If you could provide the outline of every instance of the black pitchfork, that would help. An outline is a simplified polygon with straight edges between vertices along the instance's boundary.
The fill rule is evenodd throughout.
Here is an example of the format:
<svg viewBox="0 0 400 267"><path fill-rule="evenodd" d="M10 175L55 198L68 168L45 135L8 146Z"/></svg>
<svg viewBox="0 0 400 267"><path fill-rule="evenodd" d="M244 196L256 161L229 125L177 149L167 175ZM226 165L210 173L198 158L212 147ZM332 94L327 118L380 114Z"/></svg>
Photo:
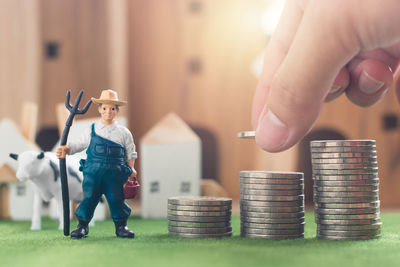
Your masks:
<svg viewBox="0 0 400 267"><path fill-rule="evenodd" d="M59 161L61 181L63 208L64 235L67 236L70 234L70 216L69 193L66 166L66 158L60 158ZM83 94L83 90L80 91L76 100L73 106L71 106L70 101L70 93L69 89L66 96L65 107L71 112L68 118L61 138L60 145L62 146L66 145L70 128L72 124L75 114L85 114L89 108L92 103L90 99L81 111L78 107Z"/></svg>

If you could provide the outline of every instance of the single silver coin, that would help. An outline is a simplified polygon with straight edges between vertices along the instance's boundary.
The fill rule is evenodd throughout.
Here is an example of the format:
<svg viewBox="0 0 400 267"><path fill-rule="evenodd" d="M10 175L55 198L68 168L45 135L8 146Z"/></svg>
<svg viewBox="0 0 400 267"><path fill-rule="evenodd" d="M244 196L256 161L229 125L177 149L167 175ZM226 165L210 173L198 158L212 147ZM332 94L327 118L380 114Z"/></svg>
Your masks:
<svg viewBox="0 0 400 267"><path fill-rule="evenodd" d="M268 196L298 196L303 194L303 190L270 190L246 189L241 187L240 190L240 194L245 195L249 195Z"/></svg>
<svg viewBox="0 0 400 267"><path fill-rule="evenodd" d="M273 223L257 223L245 222L241 221L241 227L244 228L244 227L248 228L267 229L273 229L271 230L278 229L282 229L280 230L289 229L296 229L304 232L304 227L305 223L293 223L287 224L277 223L279 224Z"/></svg>
<svg viewBox="0 0 400 267"><path fill-rule="evenodd" d="M304 234L298 235L266 235L258 234L244 233L246 234L241 234L241 237L253 238L257 238L274 239L291 239L304 238Z"/></svg>
<svg viewBox="0 0 400 267"><path fill-rule="evenodd" d="M331 203L336 201L336 199L341 198L343 201L339 200L340 201L336 203L345 203L347 202L342 202L345 200L350 201L352 201L347 203L356 203L357 200L359 204L360 203L371 202L379 200L379 195L377 194L365 195L359 196L361 195L354 195L352 196L343 194L346 192L339 192L342 194L335 195L329 193L340 193L338 192L317 192L313 191L313 196L315 200L320 200L324 199L325 200L321 201L322 203L331 202ZM347 192L350 193L368 193L366 192Z"/></svg>
<svg viewBox="0 0 400 267"><path fill-rule="evenodd" d="M249 234L257 234L276 235L299 235L304 234L304 231L302 231L299 229L266 229L252 228L248 228L242 227L239 231L243 234L251 233Z"/></svg>
<svg viewBox="0 0 400 267"><path fill-rule="evenodd" d="M298 218L286 218L278 219L268 218L252 217L240 216L242 222L258 223L262 223L281 224L303 223L304 221L304 217Z"/></svg>
<svg viewBox="0 0 400 267"><path fill-rule="evenodd" d="M335 146L333 147L340 146L374 146L376 145L376 141L374 140L318 140L314 141L311 141L310 143L310 147L326 147Z"/></svg>
<svg viewBox="0 0 400 267"><path fill-rule="evenodd" d="M370 219L379 219L380 217L380 213L378 212L379 213L367 214L352 214L340 215L334 214L336 215L330 214L318 214L318 212L315 216L316 218L330 220L356 220L361 219L359 220Z"/></svg>
<svg viewBox="0 0 400 267"><path fill-rule="evenodd" d="M286 213L269 213L253 212L241 210L240 214L241 216L252 217L267 218L274 219L278 219L283 218L281 219L292 218L301 218L305 216L304 212Z"/></svg>
<svg viewBox="0 0 400 267"><path fill-rule="evenodd" d="M189 233L198 234L221 234L229 232L232 232L232 228L231 227L217 228L197 228L185 227L181 227L169 226L168 229L171 232Z"/></svg>
<svg viewBox="0 0 400 267"><path fill-rule="evenodd" d="M229 211L192 211L186 211L172 210L168 210L168 215L190 216L206 217L207 216L212 217L216 216L219 217L223 216L226 217L231 216L231 212Z"/></svg>
<svg viewBox="0 0 400 267"><path fill-rule="evenodd" d="M232 208L230 205L224 206L203 206L185 205L178 205L168 204L168 210L172 210L189 211L194 211L192 212L199 211L206 211L204 212L217 211L219 212L224 211L231 211L231 207Z"/></svg>
<svg viewBox="0 0 400 267"><path fill-rule="evenodd" d="M372 236L365 236L351 237L333 236L329 236L317 235L317 238L325 240L359 240L364 240L375 239L380 237L380 235Z"/></svg>
<svg viewBox="0 0 400 267"><path fill-rule="evenodd" d="M317 158L312 158L312 164L360 164L377 163L377 157L366 157L364 158L329 158L325 159Z"/></svg>
<svg viewBox="0 0 400 267"><path fill-rule="evenodd" d="M301 231L300 229L268 229L248 228L241 228L241 233L244 234L253 234L272 235L303 235L305 231Z"/></svg>
<svg viewBox="0 0 400 267"><path fill-rule="evenodd" d="M343 191L339 192L337 191L333 192L327 191L314 191L314 195L318 197L331 197L335 198L340 197L359 198L366 197L375 197L379 195L378 189L374 191L367 191L357 192L353 191L349 192Z"/></svg>
<svg viewBox="0 0 400 267"><path fill-rule="evenodd" d="M313 163L312 165L312 169L315 170L353 170L366 169L377 168L378 166L379 165L375 162L371 162L367 163L363 163L345 164L319 164Z"/></svg>
<svg viewBox="0 0 400 267"><path fill-rule="evenodd" d="M310 147L310 151L313 152L313 151L317 153L343 153L362 152L368 152L372 150L375 150L376 152L376 145L371 145L369 146L337 146L317 147Z"/></svg>
<svg viewBox="0 0 400 267"><path fill-rule="evenodd" d="M376 150L375 152L340 152L328 153L320 152L322 153L312 152L311 155L312 159L328 159L347 158L376 158L377 156Z"/></svg>
<svg viewBox="0 0 400 267"><path fill-rule="evenodd" d="M368 178L362 179L360 178L358 179L352 175L313 175L313 179L314 183L324 183L328 184L332 182L344 183L342 184L346 186L354 184L355 185L364 184L368 185L369 184L374 184L379 183L379 178L374 173L375 178Z"/></svg>
<svg viewBox="0 0 400 267"><path fill-rule="evenodd" d="M312 164L312 170L318 171L321 170L367 170L378 168L378 164L376 163L360 164L357 163L353 164Z"/></svg>
<svg viewBox="0 0 400 267"><path fill-rule="evenodd" d="M206 238L223 237L227 237L232 235L232 232L229 232L221 234L220 233L214 234L206 233L208 234L198 234L190 233L174 232L170 231L169 234L172 236L178 237L193 238Z"/></svg>
<svg viewBox="0 0 400 267"><path fill-rule="evenodd" d="M240 202L240 204L244 206L261 207L297 207L304 206L304 199L297 200L293 201L265 201L251 200L241 199Z"/></svg>
<svg viewBox="0 0 400 267"><path fill-rule="evenodd" d="M202 217L198 216L187 216L171 215L167 215L167 219L169 220L185 222L221 222L230 221L231 216L211 216L213 217L207 216Z"/></svg>
<svg viewBox="0 0 400 267"><path fill-rule="evenodd" d="M168 226L176 227L180 227L199 228L219 228L230 227L230 221L216 222L189 222L175 221L169 220L168 222Z"/></svg>
<svg viewBox="0 0 400 267"><path fill-rule="evenodd" d="M239 132L237 136L238 138L245 139L251 139L255 138L255 131L242 131L244 132Z"/></svg>
<svg viewBox="0 0 400 267"><path fill-rule="evenodd" d="M247 190L278 190L276 191L284 190L282 191L289 190L303 190L303 184L293 185L281 185L261 184L250 184L240 183L240 188Z"/></svg>
<svg viewBox="0 0 400 267"><path fill-rule="evenodd" d="M357 175L373 174L378 175L378 168L366 168L364 169L352 169L346 170L342 169L332 170L317 170L313 169L313 176L324 175L345 175L347 174L352 175L356 174Z"/></svg>
<svg viewBox="0 0 400 267"><path fill-rule="evenodd" d="M239 177L254 178L262 178L269 179L267 178L280 179L304 179L304 174L300 172L293 172L273 171L251 171L245 170L239 172Z"/></svg>
<svg viewBox="0 0 400 267"><path fill-rule="evenodd" d="M378 223L380 223L380 219L368 219L360 220L362 219L354 220L336 220L324 219L320 219L316 218L316 220L315 220L317 224L334 225L370 225Z"/></svg>
<svg viewBox="0 0 400 267"><path fill-rule="evenodd" d="M374 199L379 197L379 196L378 192L319 192L314 190L313 193L313 197L318 198L351 198L356 200L360 200L360 204L368 200L365 199Z"/></svg>
<svg viewBox="0 0 400 267"><path fill-rule="evenodd" d="M317 235L328 236L336 236L347 237L370 236L374 236L382 234L380 229L378 230L374 230L356 231L341 231L321 230L317 230Z"/></svg>
<svg viewBox="0 0 400 267"><path fill-rule="evenodd" d="M380 201L373 201L375 202L356 203L315 203L315 207L325 209L350 209L369 208L376 208L380 207Z"/></svg>
<svg viewBox="0 0 400 267"><path fill-rule="evenodd" d="M378 208L368 208L348 209L325 209L315 208L315 212L319 214L326 214L326 215L330 214L334 215L361 214L369 214L378 213L380 210L379 206Z"/></svg>
<svg viewBox="0 0 400 267"><path fill-rule="evenodd" d="M285 202L290 201L304 201L304 195L292 196L266 196L250 195L240 194L240 199L243 200L263 201L274 201L278 202L283 201Z"/></svg>
<svg viewBox="0 0 400 267"><path fill-rule="evenodd" d="M334 235L332 234L328 235L324 233L317 233L317 237L321 237L321 236L327 239L331 237L335 237L335 239L340 238L344 238L341 240L365 240L369 238L370 239L378 238L376 237L382 235L380 233L374 234L357 235Z"/></svg>
<svg viewBox="0 0 400 267"><path fill-rule="evenodd" d="M327 225L321 224L317 225L317 228L322 230L341 231L357 231L370 230L374 230L381 229L382 224L380 221L380 223L365 225Z"/></svg>
<svg viewBox="0 0 400 267"><path fill-rule="evenodd" d="M247 184L245 185L251 184L270 185L295 185L299 186L304 184L304 179L296 179L270 178L256 178L244 177L240 177L240 184Z"/></svg>
<svg viewBox="0 0 400 267"><path fill-rule="evenodd" d="M299 212L304 211L304 206L290 207L268 207L256 206L252 206L248 205L240 204L240 210L243 211L253 212L268 213L274 213L276 212L280 213L295 212Z"/></svg>
<svg viewBox="0 0 400 267"><path fill-rule="evenodd" d="M241 227L244 228L269 229L274 230L279 229L283 230L287 229L288 230L292 229L296 229L304 232L304 227L305 223L296 223L286 224L278 223L280 224L272 223L257 223L245 222L241 221Z"/></svg>
<svg viewBox="0 0 400 267"><path fill-rule="evenodd" d="M359 146L357 147L311 147L311 153L315 153L313 152L320 153L358 153L363 152L372 153L376 153L376 146Z"/></svg>
<svg viewBox="0 0 400 267"><path fill-rule="evenodd" d="M369 182L376 181L376 179L379 179L377 172L376 174L357 174L339 175L331 174L325 175L327 174L320 175L314 174L313 176L313 180L318 181L346 181L351 182L349 181L360 182L364 182L362 181Z"/></svg>
<svg viewBox="0 0 400 267"><path fill-rule="evenodd" d="M349 203L347 204L354 203L367 203L374 202L379 200L379 198L378 196L374 197L342 197L337 198L331 197L318 197L314 196L314 202L321 203L329 203L333 204L333 203L337 204L342 203Z"/></svg>
<svg viewBox="0 0 400 267"><path fill-rule="evenodd" d="M203 206L201 205L208 206L224 206L231 205L232 203L232 199L230 198L214 197L208 197L205 196L201 197L172 197L168 198L168 204L179 205L188 205Z"/></svg>
<svg viewBox="0 0 400 267"><path fill-rule="evenodd" d="M318 234L326 236L361 236L380 235L381 233L381 229L370 230L366 230L348 231L328 230L318 229L317 232Z"/></svg>
<svg viewBox="0 0 400 267"><path fill-rule="evenodd" d="M377 197L379 196L379 192L378 191L362 192L353 192L355 191L349 192L329 192L323 191L325 192L318 191L314 191L313 194L315 197L324 198L330 198L328 197L337 198L341 197L348 198L356 198L373 197Z"/></svg>
<svg viewBox="0 0 400 267"><path fill-rule="evenodd" d="M351 181L353 180L347 181L332 181L318 180L314 180L314 185L320 187L342 187L361 186L374 186L378 187L379 185L379 179L373 179L369 180L361 180Z"/></svg>
<svg viewBox="0 0 400 267"><path fill-rule="evenodd" d="M376 185L362 186L320 186L314 185L313 187L316 191L321 192L369 192L378 191L379 189L380 188Z"/></svg>

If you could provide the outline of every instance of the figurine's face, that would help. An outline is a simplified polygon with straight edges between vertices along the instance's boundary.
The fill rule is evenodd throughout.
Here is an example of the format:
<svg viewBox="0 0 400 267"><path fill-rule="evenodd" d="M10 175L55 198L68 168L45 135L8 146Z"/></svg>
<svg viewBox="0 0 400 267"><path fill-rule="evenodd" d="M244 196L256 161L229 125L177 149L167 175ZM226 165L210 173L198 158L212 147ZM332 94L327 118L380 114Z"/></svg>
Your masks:
<svg viewBox="0 0 400 267"><path fill-rule="evenodd" d="M101 116L102 120L103 123L107 125L112 124L119 110L118 106L110 104L103 104L98 107L98 110Z"/></svg>

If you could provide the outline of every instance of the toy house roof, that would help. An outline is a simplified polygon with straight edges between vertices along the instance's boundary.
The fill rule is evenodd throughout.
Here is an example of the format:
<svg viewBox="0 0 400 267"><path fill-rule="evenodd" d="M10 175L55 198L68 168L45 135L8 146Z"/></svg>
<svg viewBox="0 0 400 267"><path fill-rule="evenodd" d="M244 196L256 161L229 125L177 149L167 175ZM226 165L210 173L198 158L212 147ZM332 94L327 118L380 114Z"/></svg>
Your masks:
<svg viewBox="0 0 400 267"><path fill-rule="evenodd" d="M169 113L151 128L144 136L141 140L141 144L163 144L174 143L195 142L199 142L200 138L196 134L177 114L173 113Z"/></svg>
<svg viewBox="0 0 400 267"><path fill-rule="evenodd" d="M17 165L15 160L11 159L9 156L10 153L14 153L18 154L28 150L39 150L38 146L25 138L16 124L12 121L8 119L4 119L0 121L0 165L7 163L15 170L17 169Z"/></svg>

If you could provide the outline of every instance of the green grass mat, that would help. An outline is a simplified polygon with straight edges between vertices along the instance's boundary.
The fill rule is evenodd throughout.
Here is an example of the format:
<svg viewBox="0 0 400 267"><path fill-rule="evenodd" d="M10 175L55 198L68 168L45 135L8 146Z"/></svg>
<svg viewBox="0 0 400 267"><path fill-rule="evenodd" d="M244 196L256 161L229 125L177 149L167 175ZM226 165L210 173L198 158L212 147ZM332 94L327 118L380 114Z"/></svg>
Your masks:
<svg viewBox="0 0 400 267"><path fill-rule="evenodd" d="M400 266L400 213L382 213L383 229L382 238L366 241L331 241L319 240L315 238L316 227L312 213L308 213L306 217L305 239L276 241L272 240L241 238L239 217L232 217L233 236L229 238L215 239L187 239L168 236L167 220L143 220L139 218L133 218L129 220L129 227L135 231L137 237L133 240L117 239L114 234L114 226L111 221L97 222L95 227L91 227L89 237L83 240L72 240L68 237L63 236L62 231L56 230L57 222L45 218L41 231L29 231L30 222L22 222L0 221L0 266L62 266L74 267L81 266L147 266L261 266L333 266L337 267L352 266ZM71 228L76 227L76 221L71 221Z"/></svg>

